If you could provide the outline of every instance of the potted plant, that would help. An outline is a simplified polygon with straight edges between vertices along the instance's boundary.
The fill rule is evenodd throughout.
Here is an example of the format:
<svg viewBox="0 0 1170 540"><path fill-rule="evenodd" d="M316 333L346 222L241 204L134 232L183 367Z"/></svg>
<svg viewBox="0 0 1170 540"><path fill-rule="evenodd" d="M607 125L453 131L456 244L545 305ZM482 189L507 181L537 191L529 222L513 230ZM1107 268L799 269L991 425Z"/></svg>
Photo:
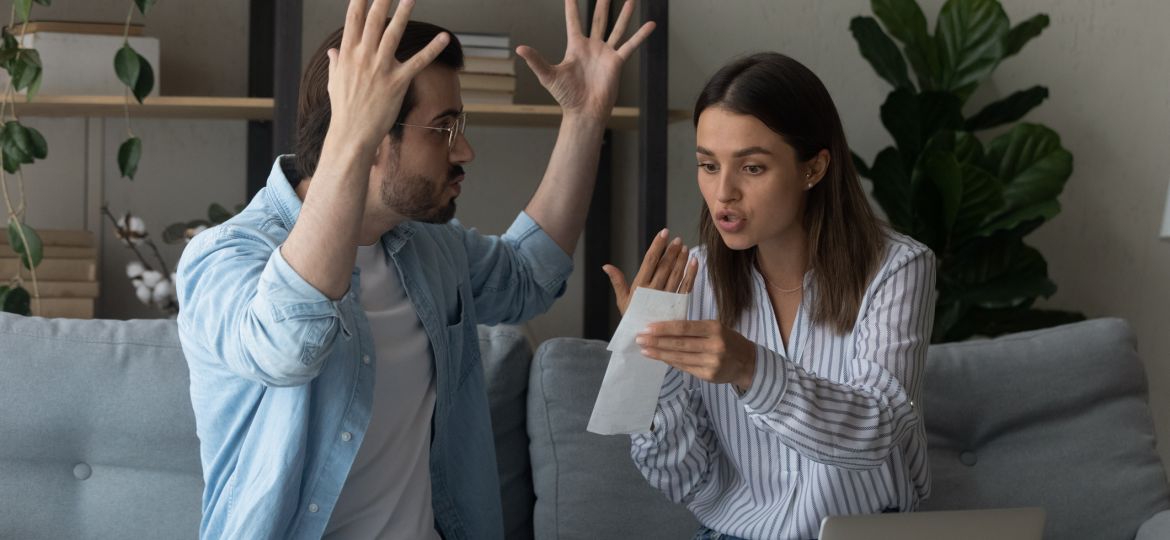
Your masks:
<svg viewBox="0 0 1170 540"><path fill-rule="evenodd" d="M1041 252L1025 243L1025 237L1061 211L1057 198L1072 172L1073 159L1056 132L1042 124L1017 122L1049 96L1044 86L1034 86L972 110L967 101L1002 61L1014 55L1048 26L1049 18L1041 13L1013 27L998 0L948 0L940 10L933 35L929 34L925 16L915 0L870 0L875 17L858 16L849 25L864 58L893 89L881 107L880 118L896 144L880 151L870 165L854 155L860 174L873 182L873 195L894 228L928 245L939 258L938 293L933 342L962 340L977 335L990 336L1062 324L1083 319L1081 314L1034 308L1037 299L1050 297L1056 290ZM983 134L994 127L1001 134L989 139Z"/></svg>

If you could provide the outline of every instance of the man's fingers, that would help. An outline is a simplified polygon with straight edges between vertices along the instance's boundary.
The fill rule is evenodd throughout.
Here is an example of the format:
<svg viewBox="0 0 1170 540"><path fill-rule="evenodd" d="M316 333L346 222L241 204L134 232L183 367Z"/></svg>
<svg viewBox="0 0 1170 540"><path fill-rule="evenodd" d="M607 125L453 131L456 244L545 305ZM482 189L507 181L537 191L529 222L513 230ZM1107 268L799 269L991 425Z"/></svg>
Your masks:
<svg viewBox="0 0 1170 540"><path fill-rule="evenodd" d="M609 4L609 0L598 0L594 10L591 26L590 39L596 39L601 40L604 36L608 20Z"/></svg>
<svg viewBox="0 0 1170 540"><path fill-rule="evenodd" d="M565 0L565 7L566 29L567 35L570 40L575 36L584 34L583 28L581 24L576 0Z"/></svg>
<svg viewBox="0 0 1170 540"><path fill-rule="evenodd" d="M407 24L414 5L414 0L400 0L393 17L389 23L385 25L384 29L380 26L376 27L382 32L375 31L369 35L379 35L382 41L372 48L377 51L378 56L383 63L393 63L398 46ZM378 24L385 24L385 13ZM387 8L390 0L384 0ZM367 33L371 26L367 23ZM376 0L376 2L382 2L383 0Z"/></svg>
<svg viewBox="0 0 1170 540"><path fill-rule="evenodd" d="M539 81L543 84L553 75L553 68L536 49L528 46L520 46L514 51L524 59L529 67L537 77Z"/></svg>
<svg viewBox="0 0 1170 540"><path fill-rule="evenodd" d="M378 51L380 47L380 42L384 41L383 32L387 29L386 22L392 0L374 0L367 14L362 35L362 47L370 51ZM405 7L409 13L409 5L413 2L409 0L400 0L395 20Z"/></svg>
<svg viewBox="0 0 1170 540"><path fill-rule="evenodd" d="M656 25L653 21L646 23L627 41L617 50L617 54L624 60L627 60L633 53L645 40L653 31Z"/></svg>
<svg viewBox="0 0 1170 540"><path fill-rule="evenodd" d="M367 0L350 0L344 25L341 46L341 51L349 51L361 40L363 23L364 23L366 4Z"/></svg>
<svg viewBox="0 0 1170 540"><path fill-rule="evenodd" d="M666 246L666 241L669 233L668 229L664 229L655 236L645 255L642 263L635 277L633 285L640 286L648 284L652 279L659 260L662 256Z"/></svg>
<svg viewBox="0 0 1170 540"><path fill-rule="evenodd" d="M405 62L404 65L411 79L425 68L431 64L449 43L451 37L445 32L443 32L433 38L431 42L422 50L417 53Z"/></svg>
<svg viewBox="0 0 1170 540"><path fill-rule="evenodd" d="M624 4L615 23L614 27L607 41L608 45L616 49L621 39L625 32L632 15L634 6L633 0L627 0Z"/></svg>

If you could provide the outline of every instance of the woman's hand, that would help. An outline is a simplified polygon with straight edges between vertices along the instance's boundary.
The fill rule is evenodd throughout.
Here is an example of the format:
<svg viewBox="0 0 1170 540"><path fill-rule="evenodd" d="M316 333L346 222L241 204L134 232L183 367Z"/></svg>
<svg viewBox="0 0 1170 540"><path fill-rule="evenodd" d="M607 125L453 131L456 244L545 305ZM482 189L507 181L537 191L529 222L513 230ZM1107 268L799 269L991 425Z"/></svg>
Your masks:
<svg viewBox="0 0 1170 540"><path fill-rule="evenodd" d="M674 321L651 324L636 340L641 347L641 354L645 357L662 361L681 371L689 373L700 379L718 384L729 383L735 384L740 391L745 391L751 387L756 365L756 345L734 330L728 328L714 320L701 321Z"/></svg>
<svg viewBox="0 0 1170 540"><path fill-rule="evenodd" d="M689 256L687 248L677 237L667 245L669 230L663 229L654 239L645 255L641 266L632 283L628 284L622 271L613 265L604 265L603 269L609 277L614 290L619 311L624 315L633 292L637 287L644 287L671 292L689 293L694 285L697 268L697 260L690 260L688 265Z"/></svg>

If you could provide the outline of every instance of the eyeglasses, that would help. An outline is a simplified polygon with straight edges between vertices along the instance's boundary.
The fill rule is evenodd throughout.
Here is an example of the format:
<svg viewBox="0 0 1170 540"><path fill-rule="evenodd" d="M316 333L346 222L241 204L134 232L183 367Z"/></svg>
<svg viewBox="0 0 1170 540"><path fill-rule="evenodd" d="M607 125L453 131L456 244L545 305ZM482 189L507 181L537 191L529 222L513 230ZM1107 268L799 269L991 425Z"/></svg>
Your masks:
<svg viewBox="0 0 1170 540"><path fill-rule="evenodd" d="M443 131L448 133L448 151L453 150L457 135L461 135L465 132L467 117L466 113L461 112L456 116L444 127L437 127L404 123L395 124L401 126L421 128L436 131Z"/></svg>

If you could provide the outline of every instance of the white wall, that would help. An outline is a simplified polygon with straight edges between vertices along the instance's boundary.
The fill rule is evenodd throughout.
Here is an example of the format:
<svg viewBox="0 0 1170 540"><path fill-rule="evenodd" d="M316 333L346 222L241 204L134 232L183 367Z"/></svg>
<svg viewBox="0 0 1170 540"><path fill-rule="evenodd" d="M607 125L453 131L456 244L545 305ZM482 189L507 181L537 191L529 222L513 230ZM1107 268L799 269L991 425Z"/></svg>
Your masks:
<svg viewBox="0 0 1170 540"><path fill-rule="evenodd" d="M1170 58L1164 22L1170 19L1170 4L1156 0L1101 2L1097 0L1013 0L1005 6L1014 22L1043 11L1051 16L1053 25L1018 56L1007 61L972 101L973 107L1034 84L1048 85L1053 97L1028 118L1054 127L1075 157L1075 171L1061 199L1065 212L1030 238L1049 260L1050 273L1061 289L1047 305L1084 311L1090 317L1121 316L1133 323L1150 376L1152 401L1160 440L1170 440L1170 340L1164 306L1170 304L1170 245L1156 238L1170 174L1170 153L1165 149L1170 123ZM852 16L870 12L865 0L806 1L802 0L670 0L670 107L689 111L704 81L731 57L760 50L779 50L804 62L822 78L835 99L853 148L868 159L891 142L877 115L888 89L861 57L847 27ZM158 233L172 215L198 215L211 200L230 201L243 197L244 128L241 122L135 121L148 143L141 179L132 186L117 178L110 165L119 127L115 120L98 130L79 120L34 120L50 139L52 160L29 169L31 183L41 182L52 198L33 197L32 221L85 222L77 216L78 178L88 167L83 150L96 130L104 135L103 191L114 207L134 207ZM186 2L163 0L149 19L148 34L162 37L162 91L167 94L244 95L247 3L234 0ZM551 148L553 131L474 127L474 117L468 132L479 153L460 205L460 218L486 232L500 232L530 196ZM563 45L563 22L559 0L422 0L416 17L456 29L511 33L515 42L531 44L558 61ZM699 199L693 183L693 131L688 121L670 126L669 225L693 243ZM615 261L630 271L640 256L633 236L637 169L635 138L619 132L614 154L620 170L615 180ZM53 8L34 7L38 18L119 21L128 3L109 0L55 0ZM580 327L580 275L596 269L578 267L566 299L536 325L538 337L576 334ZM307 0L305 8L305 56L343 19L344 1ZM106 293L102 306L106 316L147 315L118 289L122 251L111 245L106 230ZM548 97L520 65L519 101L548 103ZM622 104L631 104L637 82L632 65L623 84ZM924 0L924 8L932 24L942 0ZM1170 464L1170 444L1162 444L1163 459Z"/></svg>

